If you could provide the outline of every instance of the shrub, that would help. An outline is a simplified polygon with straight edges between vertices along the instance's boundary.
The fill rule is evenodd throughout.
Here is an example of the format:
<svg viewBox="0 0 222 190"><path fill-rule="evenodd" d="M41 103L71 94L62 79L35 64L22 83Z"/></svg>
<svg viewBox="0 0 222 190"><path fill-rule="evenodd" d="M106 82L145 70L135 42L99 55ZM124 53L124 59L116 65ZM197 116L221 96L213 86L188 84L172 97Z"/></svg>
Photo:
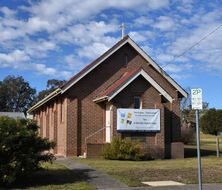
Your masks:
<svg viewBox="0 0 222 190"><path fill-rule="evenodd" d="M52 154L48 152L43 152L49 150L54 147L54 143L42 138L38 136L38 126L33 122L28 120L20 119L14 119L7 117L0 117L0 183L9 184L13 183L16 179L21 179L28 176L41 168L41 162L45 162L50 161L54 158Z"/></svg>
<svg viewBox="0 0 222 190"><path fill-rule="evenodd" d="M145 159L145 154L143 154L141 150L140 145L138 142L127 140L126 139L114 138L111 143L106 145L103 151L103 155L105 159L118 160L141 160Z"/></svg>

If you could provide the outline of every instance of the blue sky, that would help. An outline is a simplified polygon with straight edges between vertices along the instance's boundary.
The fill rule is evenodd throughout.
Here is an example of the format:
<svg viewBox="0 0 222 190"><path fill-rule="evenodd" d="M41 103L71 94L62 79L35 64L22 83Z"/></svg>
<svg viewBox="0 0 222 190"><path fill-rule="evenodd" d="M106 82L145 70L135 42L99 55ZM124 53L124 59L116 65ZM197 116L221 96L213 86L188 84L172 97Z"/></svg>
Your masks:
<svg viewBox="0 0 222 190"><path fill-rule="evenodd" d="M210 36L184 55L174 59L175 56L179 55L199 40L217 27L222 24L222 4L221 0L202 1L192 0L120 0L86 0L82 1L76 0L8 0L6 1L0 1L0 80L9 75L21 75L34 87L38 90L46 88L46 81L53 78L60 79L67 79L73 75L116 43L121 37L120 25L123 21L126 25L126 32L135 41L161 66L168 65L163 69L167 72L185 89L195 87L202 87L204 100L210 103L210 107L222 108L222 27L220 28Z"/></svg>

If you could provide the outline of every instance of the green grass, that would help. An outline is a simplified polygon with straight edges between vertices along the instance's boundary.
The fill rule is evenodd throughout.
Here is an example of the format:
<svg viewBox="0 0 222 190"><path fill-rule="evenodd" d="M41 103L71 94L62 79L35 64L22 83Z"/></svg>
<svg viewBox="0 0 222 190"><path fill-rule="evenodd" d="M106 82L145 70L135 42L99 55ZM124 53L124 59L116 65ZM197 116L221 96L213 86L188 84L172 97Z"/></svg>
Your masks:
<svg viewBox="0 0 222 190"><path fill-rule="evenodd" d="M120 161L108 160L78 159L80 162L85 163L99 170L107 173L125 183L131 186L142 186L141 182L144 181L170 180L173 180L184 183L189 184L197 183L197 160L195 156L196 152L196 145L190 145L186 147L186 151L191 155L188 155L189 158L174 160L165 160L143 161ZM201 134L201 141L202 153L204 153L202 158L203 178L203 183L222 183L222 158L216 158L215 146L215 137L209 135L205 135Z"/></svg>
<svg viewBox="0 0 222 190"><path fill-rule="evenodd" d="M130 186L142 186L142 181L171 180L173 180L189 184L192 183L197 183L197 168L196 149L196 145L185 145L186 152L186 156L190 158L174 160L165 160L143 161L120 161L96 159L74 159L80 162L85 163L99 170L107 173ZM31 177L13 186L14 189L29 189L52 190L56 189L67 190L93 190L97 188L86 182L87 176L83 172L77 171L70 171L63 166L55 163L51 164L47 163L43 165L45 169L36 173ZM222 183L222 158L215 158L216 152L215 137L208 135L201 134L201 140L202 156L203 176L203 183Z"/></svg>
<svg viewBox="0 0 222 190"><path fill-rule="evenodd" d="M216 137L214 136L201 133L201 155L204 156L216 156ZM194 145L185 145L185 157L192 157L196 156L196 146ZM222 142L222 138L220 138L221 143Z"/></svg>
<svg viewBox="0 0 222 190"><path fill-rule="evenodd" d="M43 190L91 190L95 190L96 188L90 184L86 182L86 180L87 176L77 171L73 171L75 172L69 170L63 166L56 163L50 164L51 163L47 163L42 166L46 169L36 173L31 177L26 180L18 183L9 189L24 189L24 188L32 190L38 189Z"/></svg>

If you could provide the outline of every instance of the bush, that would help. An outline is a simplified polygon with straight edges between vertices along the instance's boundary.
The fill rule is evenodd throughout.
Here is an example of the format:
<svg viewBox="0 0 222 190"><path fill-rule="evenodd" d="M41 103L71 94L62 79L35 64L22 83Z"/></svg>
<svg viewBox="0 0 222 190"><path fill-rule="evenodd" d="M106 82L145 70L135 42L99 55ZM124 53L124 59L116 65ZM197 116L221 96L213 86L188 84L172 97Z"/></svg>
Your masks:
<svg viewBox="0 0 222 190"><path fill-rule="evenodd" d="M141 160L145 159L145 154L142 153L140 146L141 145L137 142L126 140L127 139L114 138L111 143L106 145L103 151L103 155L105 159L118 160Z"/></svg>
<svg viewBox="0 0 222 190"><path fill-rule="evenodd" d="M0 117L0 183L6 184L10 184L14 182L14 181L18 179L22 179L28 176L41 168L41 162L45 162L50 161L54 158L52 154L48 152L43 152L49 150L54 147L54 143L42 138L38 136L38 126L33 122L28 120L20 119L14 119L7 117Z"/></svg>
<svg viewBox="0 0 222 190"><path fill-rule="evenodd" d="M203 133L207 134L216 135L217 135L217 133L222 131L222 110L210 109L201 117L200 121L200 125Z"/></svg>

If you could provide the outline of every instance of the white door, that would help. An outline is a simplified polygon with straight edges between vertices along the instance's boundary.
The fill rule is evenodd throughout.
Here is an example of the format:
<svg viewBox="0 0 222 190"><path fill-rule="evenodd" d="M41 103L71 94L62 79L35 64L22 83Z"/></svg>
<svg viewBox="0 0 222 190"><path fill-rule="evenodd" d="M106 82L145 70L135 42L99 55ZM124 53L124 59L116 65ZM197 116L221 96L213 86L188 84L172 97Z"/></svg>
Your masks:
<svg viewBox="0 0 222 190"><path fill-rule="evenodd" d="M111 128L111 122L110 124L111 120L111 113L110 106L108 103L106 106L106 120L105 118L106 122L105 121L106 129L106 143L110 143L111 139L110 135L112 134L110 134Z"/></svg>

